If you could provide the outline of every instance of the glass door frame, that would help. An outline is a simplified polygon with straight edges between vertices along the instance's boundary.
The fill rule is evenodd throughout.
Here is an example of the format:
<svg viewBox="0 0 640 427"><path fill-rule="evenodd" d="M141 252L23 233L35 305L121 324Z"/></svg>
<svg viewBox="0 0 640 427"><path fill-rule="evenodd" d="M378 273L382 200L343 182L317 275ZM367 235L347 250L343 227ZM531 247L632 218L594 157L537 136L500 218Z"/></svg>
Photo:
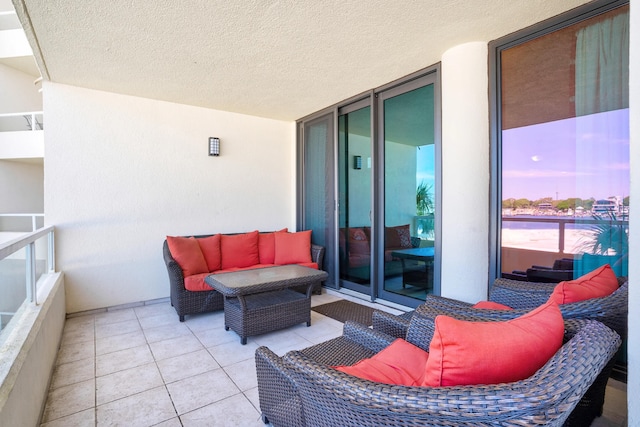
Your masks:
<svg viewBox="0 0 640 427"><path fill-rule="evenodd" d="M434 88L434 116L435 184L434 189L435 195L434 230L433 295L440 295L441 285L441 248L442 224L441 213L442 209L441 136L441 108L440 69L439 64L430 69L428 73L423 72L411 79L406 79L395 84L388 85L377 90L375 96L376 132L374 133L375 165L377 173L374 184L375 222L375 235L385 236L385 152L384 101L425 86L432 84ZM373 286L376 291L375 297L405 306L416 307L424 301L384 290L385 283L384 268L384 245L382 239L376 239L372 241L375 258L380 261L375 264L377 269L373 277Z"/></svg>
<svg viewBox="0 0 640 427"><path fill-rule="evenodd" d="M341 116L369 107L370 109L370 133L371 135L370 148L373 158L374 148L374 113L372 103L372 96L370 93L367 97L359 99L341 106L336 109L336 119L334 127L336 131L335 142L335 158L334 162L335 166L335 198L336 202L335 217L336 231L339 235L336 239L335 262L336 270L335 274L340 288L345 288L366 295L368 294L373 301L374 295L374 267L376 263L373 250L371 250L370 255L369 277L370 277L369 285L363 285L343 279L340 274L339 245L340 213L340 167L340 148L339 121ZM369 198L370 204L371 234L370 245L375 241L375 235L373 223L374 219L374 201L375 193L373 180L375 176L375 171L372 163L370 175L371 187ZM344 236L347 240L349 236Z"/></svg>
<svg viewBox="0 0 640 427"><path fill-rule="evenodd" d="M339 274L339 223L338 142L339 134L338 123L339 111L347 111L350 106L361 102L370 106L371 110L372 160L371 171L372 180L371 209L371 242L372 246L371 285L368 292L360 293L369 296L371 300L382 299L409 307L416 307L424 301L406 297L398 298L382 290L384 283L384 248L377 236L384 235L384 168L384 141L380 142L380 128L378 111L380 94L409 91L429 83L434 83L434 134L436 169L435 199L436 207L434 214L435 253L434 266L434 294L440 295L441 233L441 196L442 192L441 151L441 96L440 63L431 66L379 87L352 97L334 105L297 120L297 158L298 162L297 181L297 229L306 229L304 218L304 133L303 129L306 124L329 114L333 114L334 162L334 175L333 188L326 190L332 192L334 200L333 243L331 250L327 249L327 254L333 258L333 268L329 275L335 279L325 284L332 289L341 289L341 282Z"/></svg>

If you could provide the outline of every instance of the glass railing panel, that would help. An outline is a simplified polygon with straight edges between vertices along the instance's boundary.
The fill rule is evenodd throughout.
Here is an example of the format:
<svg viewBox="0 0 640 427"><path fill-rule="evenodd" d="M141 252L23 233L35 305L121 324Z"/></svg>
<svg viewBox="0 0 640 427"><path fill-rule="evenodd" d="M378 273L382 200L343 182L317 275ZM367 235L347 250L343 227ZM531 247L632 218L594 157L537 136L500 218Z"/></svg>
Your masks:
<svg viewBox="0 0 640 427"><path fill-rule="evenodd" d="M27 297L26 278L27 271L26 258L26 248L23 248L4 259L0 260L0 310L1 326L3 331L13 317L13 315L24 302Z"/></svg>

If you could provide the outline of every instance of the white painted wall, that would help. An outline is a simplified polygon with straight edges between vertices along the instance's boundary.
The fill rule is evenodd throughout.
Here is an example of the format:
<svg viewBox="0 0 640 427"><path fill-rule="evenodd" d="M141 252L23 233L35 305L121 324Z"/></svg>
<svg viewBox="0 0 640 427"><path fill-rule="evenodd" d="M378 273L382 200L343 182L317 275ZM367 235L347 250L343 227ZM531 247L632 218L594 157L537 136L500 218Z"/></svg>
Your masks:
<svg viewBox="0 0 640 427"><path fill-rule="evenodd" d="M162 243L166 235L177 235L295 228L293 184L295 127L292 123L78 88L59 84L45 83L44 98L47 120L45 139L45 205L46 223L56 225L56 256L58 269L65 272L68 313L169 296L167 272L162 257ZM208 136L221 138L221 157L208 157L207 152Z"/></svg>
<svg viewBox="0 0 640 427"><path fill-rule="evenodd" d="M42 97L34 84L35 77L0 63L0 114L7 113L38 111L42 111Z"/></svg>
<svg viewBox="0 0 640 427"><path fill-rule="evenodd" d="M640 392L640 335L636 329L640 327L640 290L637 285L640 274L640 265L637 261L640 253L640 193L640 53L640 8L638 3L634 3L630 9L630 160L631 168L630 227L629 250L631 261L629 265L629 273L630 283L629 290L628 357L628 381L627 385L628 421L628 426L640 426L640 421Z"/></svg>
<svg viewBox="0 0 640 427"><path fill-rule="evenodd" d="M488 280L488 233L490 160L489 155L488 68L488 42L471 42L454 47L443 54L441 63L442 85L442 214L442 256L441 295L469 302L476 302L487 298Z"/></svg>

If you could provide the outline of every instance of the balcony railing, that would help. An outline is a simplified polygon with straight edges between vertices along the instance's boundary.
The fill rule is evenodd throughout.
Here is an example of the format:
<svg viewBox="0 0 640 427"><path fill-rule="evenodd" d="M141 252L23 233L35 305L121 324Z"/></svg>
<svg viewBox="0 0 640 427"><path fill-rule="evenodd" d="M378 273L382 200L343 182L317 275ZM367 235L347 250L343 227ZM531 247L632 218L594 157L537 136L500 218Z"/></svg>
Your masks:
<svg viewBox="0 0 640 427"><path fill-rule="evenodd" d="M611 226L623 226L628 227L629 223L627 220L601 219L574 217L569 217L565 218L559 217L518 217L502 216L503 228L505 223L510 222L524 224L529 223L534 224L532 228L537 229L540 224L556 224L558 233L556 252L565 253L566 236L568 227L572 230L582 230L588 232L593 233L595 227L605 224ZM570 253L577 248L569 248ZM520 230L528 229L525 227Z"/></svg>
<svg viewBox="0 0 640 427"><path fill-rule="evenodd" d="M0 244L0 328L4 329L9 323L20 306L26 302L38 305L37 292L37 279L42 274L55 272L54 231L54 227L50 226L33 231L14 239Z"/></svg>
<svg viewBox="0 0 640 427"><path fill-rule="evenodd" d="M34 112L24 112L0 114L0 132L15 131L30 131L43 130L43 111L36 111Z"/></svg>

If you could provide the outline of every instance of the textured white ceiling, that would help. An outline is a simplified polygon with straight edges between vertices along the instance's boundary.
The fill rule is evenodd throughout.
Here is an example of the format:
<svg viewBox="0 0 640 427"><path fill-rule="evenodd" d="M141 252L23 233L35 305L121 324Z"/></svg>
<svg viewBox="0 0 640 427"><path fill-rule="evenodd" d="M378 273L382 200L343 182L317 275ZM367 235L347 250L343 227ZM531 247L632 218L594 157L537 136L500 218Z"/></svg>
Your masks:
<svg viewBox="0 0 640 427"><path fill-rule="evenodd" d="M294 120L362 92L381 85L438 62L446 50L461 43L492 40L587 2L583 0L319 0L151 0L143 1L121 0L12 0L28 36L44 78L55 82L95 89L284 120Z"/></svg>

